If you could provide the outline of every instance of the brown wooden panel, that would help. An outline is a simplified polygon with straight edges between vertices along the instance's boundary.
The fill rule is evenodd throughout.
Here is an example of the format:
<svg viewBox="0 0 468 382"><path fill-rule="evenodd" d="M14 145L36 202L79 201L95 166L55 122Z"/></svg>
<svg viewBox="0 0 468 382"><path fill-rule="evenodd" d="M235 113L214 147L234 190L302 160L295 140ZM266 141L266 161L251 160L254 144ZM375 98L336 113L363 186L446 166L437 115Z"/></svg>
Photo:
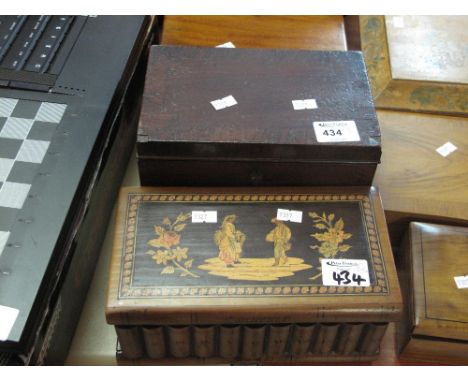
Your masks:
<svg viewBox="0 0 468 382"><path fill-rule="evenodd" d="M382 132L382 160L377 168L374 184L380 191L385 211L396 222L416 217L440 221L468 221L468 159L468 120L460 118L398 112L378 111L378 117ZM452 142L458 149L447 157L440 156L435 150L448 141Z"/></svg>
<svg viewBox="0 0 468 382"><path fill-rule="evenodd" d="M430 360L438 360L454 364L461 363L468 364L468 319L467 314L468 298L467 289L459 289L453 277L465 275L466 258L462 255L468 251L468 228L412 222L404 240L397 261L398 272L404 300L404 318L397 326L398 347L406 359L417 358Z"/></svg>
<svg viewBox="0 0 468 382"><path fill-rule="evenodd" d="M399 290L394 271L393 260L378 194L368 188L234 189L145 189L127 189L122 193L114 246L107 314L108 322L139 325L168 324L176 325L203 324L264 323L366 321L386 321L399 319ZM321 280L319 256L367 259L370 269L371 287L323 287ZM304 224L285 223L291 234L291 242L285 246L286 261L276 256L278 249L271 236L278 223L273 220L279 207L294 210L303 210ZM244 238L242 246L243 256L232 262L227 260L221 242L217 244L217 233L231 216L235 220L229 221ZM189 219L192 210L214 210L220 215L216 224L192 224ZM325 224L316 223L324 216L336 227L327 229ZM339 241L326 242L328 235L339 235ZM171 233L166 233L168 225L173 226ZM325 231L325 236L311 236Z"/></svg>
<svg viewBox="0 0 468 382"><path fill-rule="evenodd" d="M215 46L230 41L238 48L274 48L320 50L346 50L346 45L343 20L343 16L165 16L162 44L171 45Z"/></svg>
<svg viewBox="0 0 468 382"><path fill-rule="evenodd" d="M361 52L313 52L301 50L231 49L155 46L152 50L146 79L137 145L142 185L193 185L187 174L191 167L192 174L197 178L196 185L263 185L326 184L367 185L380 158L380 133ZM356 136L348 140L326 141L328 132L316 130L318 123L336 123L355 125ZM287 172L278 171L276 179L262 180L275 172L277 162L280 166L288 162L298 164L297 169L317 165L313 176L303 177L303 172L294 170L294 166L289 166ZM238 104L216 111L211 102L230 95L234 97ZM294 110L292 100L316 99L317 108ZM349 174L340 184L340 176L334 172L335 168ZM345 136L346 126L329 134ZM171 166L172 175L165 178L163 172ZM223 173L228 167L232 176ZM298 183L297 178L306 180Z"/></svg>

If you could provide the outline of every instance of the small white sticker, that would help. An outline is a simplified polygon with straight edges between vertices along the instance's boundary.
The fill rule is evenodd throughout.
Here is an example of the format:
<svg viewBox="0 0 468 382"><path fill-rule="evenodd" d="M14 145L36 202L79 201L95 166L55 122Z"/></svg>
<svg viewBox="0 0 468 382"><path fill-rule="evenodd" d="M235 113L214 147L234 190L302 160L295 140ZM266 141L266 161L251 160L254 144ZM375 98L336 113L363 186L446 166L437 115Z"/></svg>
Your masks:
<svg viewBox="0 0 468 382"><path fill-rule="evenodd" d="M217 211L192 211L192 223L217 223Z"/></svg>
<svg viewBox="0 0 468 382"><path fill-rule="evenodd" d="M0 305L0 341L6 341L16 320L20 310L13 308L9 307Z"/></svg>
<svg viewBox="0 0 468 382"><path fill-rule="evenodd" d="M216 46L216 48L235 48L235 45L231 42L227 42L223 44L221 44Z"/></svg>
<svg viewBox="0 0 468 382"><path fill-rule="evenodd" d="M315 99L307 99L305 100L292 100L292 102L294 110L316 109L318 108L318 107Z"/></svg>
<svg viewBox="0 0 468 382"><path fill-rule="evenodd" d="M458 277L454 277L454 279L458 289L463 289L468 288L468 276L456 276Z"/></svg>
<svg viewBox="0 0 468 382"><path fill-rule="evenodd" d="M314 131L318 142L347 142L360 141L360 138L357 127L354 121L323 121L321 122L313 122Z"/></svg>
<svg viewBox="0 0 468 382"><path fill-rule="evenodd" d="M393 26L396 28L404 28L404 22L403 18L399 16L396 16L392 18Z"/></svg>
<svg viewBox="0 0 468 382"><path fill-rule="evenodd" d="M229 95L229 96L213 101L210 102L215 109L215 110L219 110L236 105L238 103L232 95Z"/></svg>
<svg viewBox="0 0 468 382"><path fill-rule="evenodd" d="M366 260L348 259L322 259L321 261L323 285L328 286L370 286L369 274L368 269L368 265Z"/></svg>
<svg viewBox="0 0 468 382"><path fill-rule="evenodd" d="M437 149L436 150L441 156L445 157L449 155L456 150L457 150L457 147L450 142L446 142L445 144L441 146Z"/></svg>
<svg viewBox="0 0 468 382"><path fill-rule="evenodd" d="M223 100L221 99L213 101L210 102L215 109L216 110L220 110L225 108L225 105Z"/></svg>
<svg viewBox="0 0 468 382"><path fill-rule="evenodd" d="M230 107L235 105L238 103L232 95L230 95L224 98L223 99L226 106L226 107Z"/></svg>
<svg viewBox="0 0 468 382"><path fill-rule="evenodd" d="M277 209L277 220L294 222L298 223L302 223L302 211L291 210L281 209Z"/></svg>

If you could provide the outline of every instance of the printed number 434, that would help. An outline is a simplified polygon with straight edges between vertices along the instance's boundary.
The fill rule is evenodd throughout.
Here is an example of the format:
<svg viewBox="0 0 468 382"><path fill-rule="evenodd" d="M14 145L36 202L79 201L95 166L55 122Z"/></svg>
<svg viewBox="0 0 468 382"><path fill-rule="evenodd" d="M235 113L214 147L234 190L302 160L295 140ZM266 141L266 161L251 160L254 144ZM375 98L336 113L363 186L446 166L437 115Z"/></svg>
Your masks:
<svg viewBox="0 0 468 382"><path fill-rule="evenodd" d="M334 130L336 129L326 129L323 131L323 135L328 136L334 136L339 135L339 136L343 135L340 129Z"/></svg>
<svg viewBox="0 0 468 382"><path fill-rule="evenodd" d="M333 272L333 278L338 284L339 285L348 285L353 282L357 284L357 285L361 285L361 283L366 281L365 279L361 277L361 275L353 273L352 272L352 277L350 274L350 272L346 271L342 271L338 273L337 272Z"/></svg>

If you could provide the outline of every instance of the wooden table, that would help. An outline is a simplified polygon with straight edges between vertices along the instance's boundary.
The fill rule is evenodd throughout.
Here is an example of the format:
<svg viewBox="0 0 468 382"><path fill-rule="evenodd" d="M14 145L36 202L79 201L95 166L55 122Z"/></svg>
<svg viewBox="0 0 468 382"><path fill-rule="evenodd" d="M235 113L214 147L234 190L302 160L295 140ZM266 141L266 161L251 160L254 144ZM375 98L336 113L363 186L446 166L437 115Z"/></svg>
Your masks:
<svg viewBox="0 0 468 382"><path fill-rule="evenodd" d="M237 48L267 48L290 49L333 50L347 50L343 17L339 16L165 16L161 44L168 45L215 46L231 41Z"/></svg>

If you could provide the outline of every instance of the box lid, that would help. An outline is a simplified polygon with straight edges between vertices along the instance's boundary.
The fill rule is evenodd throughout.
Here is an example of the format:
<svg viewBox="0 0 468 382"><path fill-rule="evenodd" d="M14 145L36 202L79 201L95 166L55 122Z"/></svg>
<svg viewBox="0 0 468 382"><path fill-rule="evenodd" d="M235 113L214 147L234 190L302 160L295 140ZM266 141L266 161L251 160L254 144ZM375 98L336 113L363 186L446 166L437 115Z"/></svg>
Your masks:
<svg viewBox="0 0 468 382"><path fill-rule="evenodd" d="M413 293L413 334L425 336L447 338L457 340L468 340L468 288L459 288L453 277L468 276L468 262L466 254L468 253L468 228L421 223L411 223L410 227L411 241L411 257L412 265L411 270Z"/></svg>
<svg viewBox="0 0 468 382"><path fill-rule="evenodd" d="M162 157L271 160L349 162L379 162L381 153L379 129L362 54L358 52L207 48L189 47L153 46L150 53L138 133L138 153L140 157ZM211 102L222 100L231 95L237 104L216 110ZM305 110L303 102L296 111L293 101L311 100Z"/></svg>
<svg viewBox="0 0 468 382"><path fill-rule="evenodd" d="M321 322L385 322L398 320L401 312L401 297L380 199L375 189L351 187L342 188L254 188L228 189L130 188L121 191L111 266L106 315L109 324L159 325ZM365 260L369 273L362 276L370 285L353 278L359 285L347 286L353 275L335 285L323 285L320 258L331 260ZM296 212L292 221L281 221L278 209ZM210 211L203 223L191 222L198 215L196 211ZM297 211L302 212L302 218L297 218Z"/></svg>

